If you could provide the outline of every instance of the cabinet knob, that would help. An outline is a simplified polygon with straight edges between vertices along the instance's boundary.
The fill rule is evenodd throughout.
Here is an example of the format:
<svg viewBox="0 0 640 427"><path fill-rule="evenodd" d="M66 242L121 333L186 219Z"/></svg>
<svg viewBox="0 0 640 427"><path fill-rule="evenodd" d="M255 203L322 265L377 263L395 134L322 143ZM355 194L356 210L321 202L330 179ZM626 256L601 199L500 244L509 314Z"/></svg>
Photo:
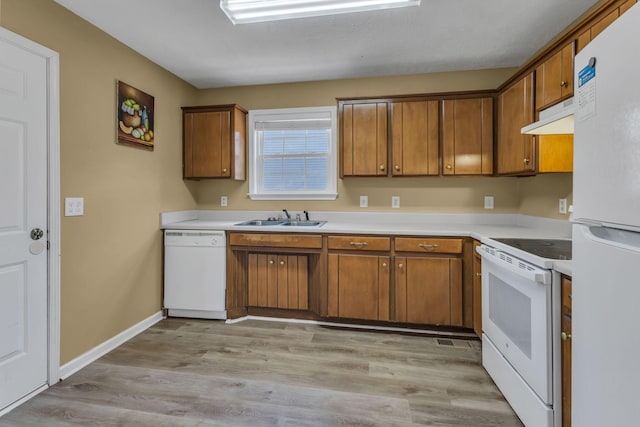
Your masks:
<svg viewBox="0 0 640 427"><path fill-rule="evenodd" d="M285 261L283 260L281 260L280 263L280 265L285 265Z"/></svg>
<svg viewBox="0 0 640 427"><path fill-rule="evenodd" d="M399 269L401 269L405 266L401 263L399 263L398 266Z"/></svg>
<svg viewBox="0 0 640 427"><path fill-rule="evenodd" d="M224 168L223 171L223 173L227 173L228 169L226 168Z"/></svg>
<svg viewBox="0 0 640 427"><path fill-rule="evenodd" d="M446 169L451 170L452 169L452 165L448 164L446 165Z"/></svg>
<svg viewBox="0 0 640 427"><path fill-rule="evenodd" d="M401 169L399 165L396 165L395 168L396 171L400 171L400 169Z"/></svg>
<svg viewBox="0 0 640 427"><path fill-rule="evenodd" d="M482 274L480 272L476 272L476 276L478 277L482 277Z"/></svg>
<svg viewBox="0 0 640 427"><path fill-rule="evenodd" d="M566 341L566 340L571 338L573 336L570 334L568 334L564 332L561 332L561 339L562 341Z"/></svg>
<svg viewBox="0 0 640 427"><path fill-rule="evenodd" d="M387 263L386 262L381 265L386 268L387 267Z"/></svg>
<svg viewBox="0 0 640 427"><path fill-rule="evenodd" d="M530 160L531 159L525 158L524 157L523 161L525 164L529 164Z"/></svg>
<svg viewBox="0 0 640 427"><path fill-rule="evenodd" d="M384 165L380 165L379 168L382 172L383 171L385 170L385 166Z"/></svg>
<svg viewBox="0 0 640 427"><path fill-rule="evenodd" d="M561 81L560 86L563 87L568 87L568 82L566 81Z"/></svg>
<svg viewBox="0 0 640 427"><path fill-rule="evenodd" d="M273 260L269 260L269 264L272 265L274 264L274 261Z"/></svg>

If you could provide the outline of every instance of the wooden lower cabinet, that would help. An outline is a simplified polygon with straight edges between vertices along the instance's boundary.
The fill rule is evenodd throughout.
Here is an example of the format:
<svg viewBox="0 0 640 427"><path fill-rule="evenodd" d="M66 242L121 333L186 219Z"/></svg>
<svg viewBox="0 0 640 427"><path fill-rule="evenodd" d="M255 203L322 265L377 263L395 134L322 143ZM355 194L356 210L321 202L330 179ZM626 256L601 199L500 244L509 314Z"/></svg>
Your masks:
<svg viewBox="0 0 640 427"><path fill-rule="evenodd" d="M562 330L561 335L562 384L562 427L571 427L571 410L572 406L571 402L572 388L572 344L571 340L572 328L572 282L570 277L562 276L562 289L561 326Z"/></svg>
<svg viewBox="0 0 640 427"><path fill-rule="evenodd" d="M328 317L334 317L369 320L389 320L389 314L390 304L389 300L390 286L390 258L386 256L355 254L328 254Z"/></svg>
<svg viewBox="0 0 640 427"><path fill-rule="evenodd" d="M272 254L263 254L249 253L248 258L248 305L255 307L307 310L309 306L308 301L308 257L304 255Z"/></svg>
<svg viewBox="0 0 640 427"><path fill-rule="evenodd" d="M462 307L462 259L450 257L430 257L408 256L406 257L395 257L395 300L396 320L402 322L437 325L463 326Z"/></svg>

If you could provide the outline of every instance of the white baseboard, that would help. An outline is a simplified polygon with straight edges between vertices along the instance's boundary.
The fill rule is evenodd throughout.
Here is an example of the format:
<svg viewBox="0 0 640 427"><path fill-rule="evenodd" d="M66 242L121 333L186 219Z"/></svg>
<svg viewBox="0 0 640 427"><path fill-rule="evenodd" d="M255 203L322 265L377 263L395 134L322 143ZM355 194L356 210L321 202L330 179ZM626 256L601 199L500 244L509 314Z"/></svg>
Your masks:
<svg viewBox="0 0 640 427"><path fill-rule="evenodd" d="M155 324L164 318L163 312L159 311L151 316L97 346L60 367L59 372L61 380L65 379L96 360L132 338Z"/></svg>

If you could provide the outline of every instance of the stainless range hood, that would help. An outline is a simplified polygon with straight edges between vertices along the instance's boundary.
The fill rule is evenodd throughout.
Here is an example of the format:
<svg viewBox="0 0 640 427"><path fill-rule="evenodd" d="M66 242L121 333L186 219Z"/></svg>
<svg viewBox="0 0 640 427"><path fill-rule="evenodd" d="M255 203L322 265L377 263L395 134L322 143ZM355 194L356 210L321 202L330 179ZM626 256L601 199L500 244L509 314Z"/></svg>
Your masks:
<svg viewBox="0 0 640 427"><path fill-rule="evenodd" d="M570 98L539 113L539 121L521 128L521 134L542 135L565 134L574 134L574 98Z"/></svg>

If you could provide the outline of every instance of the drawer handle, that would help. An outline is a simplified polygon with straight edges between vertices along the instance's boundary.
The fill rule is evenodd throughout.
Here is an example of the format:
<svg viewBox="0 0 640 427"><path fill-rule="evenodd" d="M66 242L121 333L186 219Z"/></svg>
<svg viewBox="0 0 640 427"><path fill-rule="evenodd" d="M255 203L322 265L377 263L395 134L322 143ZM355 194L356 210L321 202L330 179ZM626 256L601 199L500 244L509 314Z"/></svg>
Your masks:
<svg viewBox="0 0 640 427"><path fill-rule="evenodd" d="M429 244L421 243L417 245L420 246L418 247L425 249L435 249L439 247L439 245L437 244Z"/></svg>
<svg viewBox="0 0 640 427"><path fill-rule="evenodd" d="M357 247L369 246L368 245L368 243L366 242L350 242L350 245Z"/></svg>

